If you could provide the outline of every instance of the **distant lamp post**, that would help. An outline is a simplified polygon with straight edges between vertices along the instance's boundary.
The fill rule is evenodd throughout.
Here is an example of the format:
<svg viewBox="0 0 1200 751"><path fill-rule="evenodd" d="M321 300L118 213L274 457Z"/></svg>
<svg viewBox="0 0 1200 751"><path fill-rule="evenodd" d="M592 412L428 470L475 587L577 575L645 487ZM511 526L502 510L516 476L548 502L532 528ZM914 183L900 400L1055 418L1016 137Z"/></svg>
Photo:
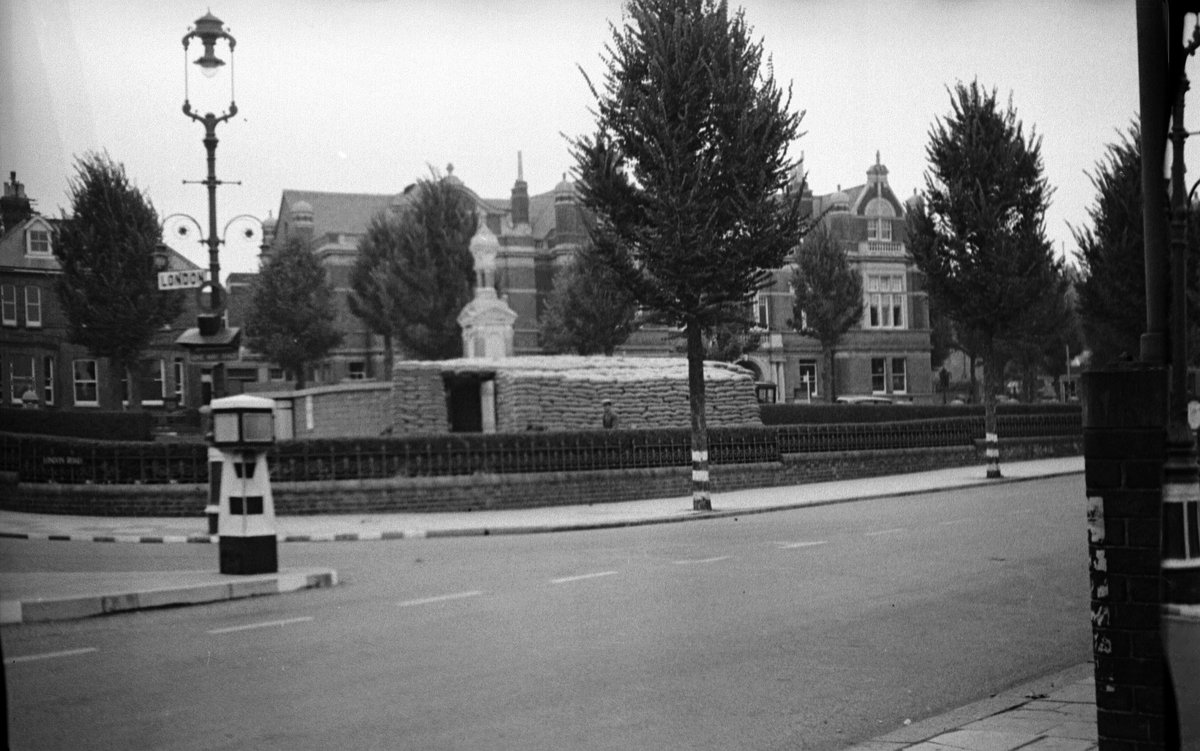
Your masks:
<svg viewBox="0 0 1200 751"><path fill-rule="evenodd" d="M209 256L209 274L197 290L198 314L196 328L185 331L175 342L191 351L193 361L211 363L211 397L224 397L224 361L235 358L240 343L241 333L239 329L226 327L223 315L227 305L226 293L220 283L219 246L224 240L217 227L216 188L224 182L217 179L215 166L217 145L216 126L238 114L234 91L234 72L233 57L236 41L221 21L210 12L199 18L183 38L185 99L181 110L187 117L203 124L205 131L203 142L207 155L207 177L201 181L183 181L206 185L208 198L208 228L206 237L198 222L185 215L177 215L190 220L201 233L200 241L207 245ZM224 108L220 115L211 110L201 114L193 108L191 100L191 64L198 66L204 78L216 80L227 71L229 106L214 106L213 110ZM202 48L201 56L189 62L189 46L197 40ZM210 94L221 87L218 82L206 87ZM262 223L255 221L260 232ZM252 230L247 230L247 237L252 236Z"/></svg>
<svg viewBox="0 0 1200 751"><path fill-rule="evenodd" d="M203 299L204 307L198 318L198 328L194 335L189 330L179 342L185 346L204 347L236 348L240 332L225 329L222 316L226 303L224 291L220 284L219 246L222 240L217 230L216 201L216 189L223 181L217 180L215 166L217 145L216 126L236 115L238 111L234 95L234 72L233 57L236 41L226 30L222 21L209 12L195 22L194 27L183 37L185 98L182 109L186 116L204 125L205 135L203 141L207 154L207 178L202 181L183 181L204 184L208 189L208 232L205 241L209 249L210 274ZM198 40L203 48L203 55L191 62L199 67L204 77L213 79L226 68L226 63L218 54L219 45L223 42L228 54L229 106L220 116L210 111L202 115L193 109L190 99L190 88L188 50L192 40Z"/></svg>
<svg viewBox="0 0 1200 751"><path fill-rule="evenodd" d="M153 253L153 262L154 272L157 274L168 270L170 262L170 248L165 244L159 241Z"/></svg>

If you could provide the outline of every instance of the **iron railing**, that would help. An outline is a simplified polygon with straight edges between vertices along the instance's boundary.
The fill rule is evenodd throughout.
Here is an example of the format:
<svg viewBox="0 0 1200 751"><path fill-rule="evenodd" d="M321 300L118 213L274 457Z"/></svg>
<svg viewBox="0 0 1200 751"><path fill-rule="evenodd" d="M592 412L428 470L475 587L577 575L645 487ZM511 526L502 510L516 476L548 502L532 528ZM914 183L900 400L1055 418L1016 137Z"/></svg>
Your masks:
<svg viewBox="0 0 1200 751"><path fill-rule="evenodd" d="M618 470L687 466L691 463L690 431L684 429L492 434L457 434L421 437L281 441L267 453L271 476L275 481L307 481L495 474ZM20 481L34 483L151 484L207 482L207 446L197 443L99 441L0 432L0 471L16 474ZM783 454L967 446L984 437L982 416L881 423L786 425L758 428L715 428L710 430L710 463L717 465L779 461ZM1002 438L1072 437L1083 434L1079 414L1001 415L997 431Z"/></svg>

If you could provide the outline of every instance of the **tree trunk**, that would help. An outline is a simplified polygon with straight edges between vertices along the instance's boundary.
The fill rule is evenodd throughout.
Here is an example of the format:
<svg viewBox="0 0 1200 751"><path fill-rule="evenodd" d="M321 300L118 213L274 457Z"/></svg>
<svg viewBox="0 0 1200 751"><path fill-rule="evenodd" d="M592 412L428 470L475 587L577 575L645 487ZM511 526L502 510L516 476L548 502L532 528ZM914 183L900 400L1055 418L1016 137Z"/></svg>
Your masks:
<svg viewBox="0 0 1200 751"><path fill-rule="evenodd" d="M693 511L712 511L709 483L708 440L705 411L704 350L701 326L693 321L688 323L686 331L687 343L689 398L691 417L692 482Z"/></svg>
<svg viewBox="0 0 1200 751"><path fill-rule="evenodd" d="M966 353L969 361L970 387L970 391L968 403L977 403L979 394L976 367L976 356L972 353Z"/></svg>
<svg viewBox="0 0 1200 751"><path fill-rule="evenodd" d="M110 356L109 361L110 368L108 381L104 386L104 394L107 399L101 399L102 407L105 400L112 404L112 409L121 411L134 409L133 400L127 400L127 392L134 389L127 389L122 387L122 378L133 387L134 380L126 361ZM138 405L140 409L140 399Z"/></svg>
<svg viewBox="0 0 1200 751"><path fill-rule="evenodd" d="M986 478L997 479L1001 477L998 435L997 430L996 403L997 379L1002 381L1003 377L1000 373L993 346L989 343L983 347L984 382L983 399L985 414L985 434Z"/></svg>
<svg viewBox="0 0 1200 751"><path fill-rule="evenodd" d="M833 386L835 381L833 370L834 364L834 352L832 347L825 347L824 352L825 366L823 376L826 398L831 405L836 397Z"/></svg>
<svg viewBox="0 0 1200 751"><path fill-rule="evenodd" d="M394 371L395 353L392 335L383 335L384 351L384 380L390 383L392 380Z"/></svg>

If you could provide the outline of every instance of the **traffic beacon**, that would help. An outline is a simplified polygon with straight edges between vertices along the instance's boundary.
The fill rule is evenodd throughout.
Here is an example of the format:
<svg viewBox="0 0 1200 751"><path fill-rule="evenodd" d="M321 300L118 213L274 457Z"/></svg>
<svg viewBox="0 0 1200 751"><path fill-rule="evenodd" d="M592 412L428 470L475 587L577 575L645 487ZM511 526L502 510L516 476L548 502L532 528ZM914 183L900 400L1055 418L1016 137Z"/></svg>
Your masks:
<svg viewBox="0 0 1200 751"><path fill-rule="evenodd" d="M218 499L218 524L220 573L246 575L278 572L275 516L266 455L274 440L274 400L247 395L238 395L214 400L210 403L212 419L212 445L220 452L222 465L219 472L211 472L211 481L218 485L209 492Z"/></svg>

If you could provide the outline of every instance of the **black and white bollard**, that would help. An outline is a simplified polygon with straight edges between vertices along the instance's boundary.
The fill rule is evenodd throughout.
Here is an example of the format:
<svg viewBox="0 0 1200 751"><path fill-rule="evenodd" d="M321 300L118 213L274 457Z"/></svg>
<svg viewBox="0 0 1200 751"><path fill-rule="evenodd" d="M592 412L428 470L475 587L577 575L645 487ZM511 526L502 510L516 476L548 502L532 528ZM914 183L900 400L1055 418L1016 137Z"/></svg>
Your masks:
<svg viewBox="0 0 1200 751"><path fill-rule="evenodd" d="M221 452L222 464L219 486L218 517L220 573L245 575L278 572L275 515L266 455L274 440L274 400L246 395L239 395L212 401L212 445Z"/></svg>

